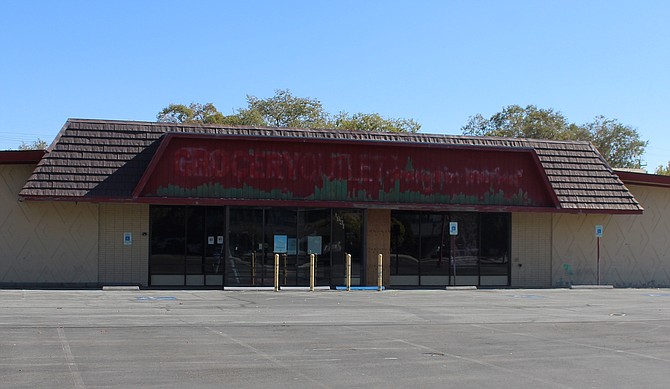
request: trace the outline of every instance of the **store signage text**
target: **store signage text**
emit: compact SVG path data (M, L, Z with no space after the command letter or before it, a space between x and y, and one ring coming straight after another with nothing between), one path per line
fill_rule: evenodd
M523 168L504 172L500 167L482 169L464 168L460 171L455 171L446 166L436 169L407 169L407 161L402 161L398 155L356 155L338 152L329 153L309 152L304 153L249 150L235 150L231 154L219 149L211 150L195 147L183 147L176 150L174 161L174 173L180 177L207 178L264 179L316 181L323 177L329 180L345 180L350 182L369 183L399 182L420 185L423 190L429 193L437 186L441 188L447 185L474 185L489 184L497 186L519 186L524 174Z
M366 143L306 140L291 140L174 138L162 150L142 191L142 196L232 199L249 199L359 202L449 204L470 204L540 206L553 204L531 150L513 150L397 144Z

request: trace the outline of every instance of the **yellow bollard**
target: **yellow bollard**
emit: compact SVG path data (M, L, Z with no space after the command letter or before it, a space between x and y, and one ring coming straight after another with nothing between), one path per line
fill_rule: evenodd
M382 254L378 254L378 286L377 290L382 292L383 284L383 276L382 261L383 257Z
M252 285L255 285L255 265L256 253L254 252L252 252L251 257L251 277Z
M351 285L351 254L346 254L346 282L345 280L346 286L346 291L350 291Z
M274 291L277 292L279 291L279 254L275 254L274 259Z
M315 254L310 254L310 291L314 291L315 281Z

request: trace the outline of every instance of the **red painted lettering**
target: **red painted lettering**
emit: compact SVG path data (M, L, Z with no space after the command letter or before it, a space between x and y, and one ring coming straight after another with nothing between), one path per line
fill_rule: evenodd
M174 167L174 171L176 175L181 176L191 176L191 154L188 148L180 148L175 152L175 156L174 160L175 162Z

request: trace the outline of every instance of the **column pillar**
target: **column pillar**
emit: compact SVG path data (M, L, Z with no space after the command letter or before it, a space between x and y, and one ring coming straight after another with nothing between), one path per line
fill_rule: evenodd
M388 287L390 283L390 260L391 254L390 250L391 232L391 210L381 209L368 209L365 228L366 244L366 285L377 285L377 264L378 254L383 254L383 286Z

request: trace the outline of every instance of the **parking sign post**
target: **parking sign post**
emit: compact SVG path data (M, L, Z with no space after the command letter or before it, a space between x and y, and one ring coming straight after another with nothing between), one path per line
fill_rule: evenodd
M595 228L595 234L597 241L597 285L600 285L601 281L600 280L600 241L603 234L603 226L601 225L596 225Z
M452 266L453 270L453 274L454 286L456 286L456 273L455 250L455 239L458 234L458 222L449 222L449 232L451 240L450 249L450 254L451 258L450 259Z

